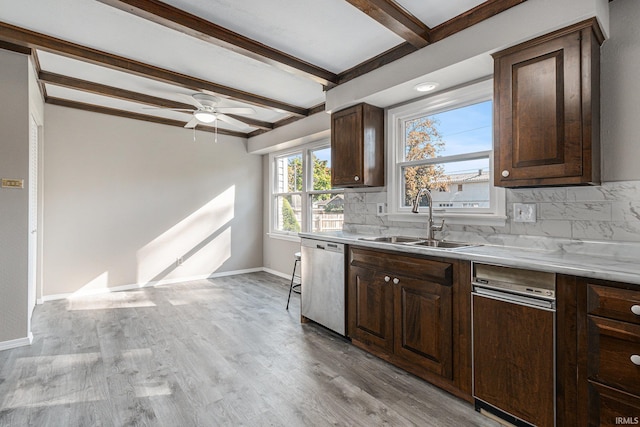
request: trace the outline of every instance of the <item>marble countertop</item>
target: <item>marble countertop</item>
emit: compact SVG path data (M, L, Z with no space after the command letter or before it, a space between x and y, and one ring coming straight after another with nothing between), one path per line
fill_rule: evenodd
M299 233L300 237L309 238L377 249L394 250L400 252L459 259L541 271L545 271L582 277L616 281L640 285L640 262L632 257L627 258L604 251L597 255L586 253L569 252L565 250L551 250L527 249L519 247L491 245L485 244L481 245L454 249L442 249L360 240L364 237L374 237L369 235L355 234L343 232L326 232L324 233Z

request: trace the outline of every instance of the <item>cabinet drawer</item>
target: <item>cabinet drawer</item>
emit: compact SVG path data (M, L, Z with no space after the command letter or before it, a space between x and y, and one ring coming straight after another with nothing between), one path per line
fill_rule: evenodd
M639 364L640 352L640 326L633 324L606 319L594 316L588 316L589 345L588 364L587 370L589 379L609 385L635 395L640 395L640 367L631 360L634 355L635 362Z
M453 268L452 264L433 260L414 257L403 254L398 255L360 248L351 248L350 265L368 268L383 272L388 272L392 274L398 273L404 276L419 279L428 280L442 285L451 286L453 281Z
M603 427L625 425L636 425L640 424L640 398L597 383L589 383L589 400L591 403L589 407L589 426L596 427Z
M609 318L633 323L640 324L640 290L623 289L619 288L589 284L588 287L588 313L591 314Z

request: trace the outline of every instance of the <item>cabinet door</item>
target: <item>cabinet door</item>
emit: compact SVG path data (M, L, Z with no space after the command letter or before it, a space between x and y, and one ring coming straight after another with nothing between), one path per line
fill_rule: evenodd
M554 334L555 326L554 313L544 310L476 295L473 295L473 355L474 395L479 399L537 426L555 426L554 409Z
M349 311L348 315L349 323L349 337L370 346L374 346L389 352L393 349L393 289L390 276L375 271L367 268L352 266L350 270L349 285Z
M599 183L600 177L600 111L599 84L600 78L599 47L603 40L602 34L595 19L591 19L494 54L495 63L494 78L494 139L495 185L508 187L585 184Z
M509 181L576 176L582 175L581 77L580 33L576 32L540 45L536 45L497 59L496 66L496 82L497 148L496 181L505 184Z
M613 427L623 425L640 425L640 398L594 382L589 382L589 418L588 427Z
M357 185L361 183L364 177L364 171L363 134L362 130L363 124L362 106L358 105L332 114L332 141L331 160L332 186L336 187Z
M394 351L396 355L439 375L452 380L452 287L426 281L399 276L394 276L394 306Z

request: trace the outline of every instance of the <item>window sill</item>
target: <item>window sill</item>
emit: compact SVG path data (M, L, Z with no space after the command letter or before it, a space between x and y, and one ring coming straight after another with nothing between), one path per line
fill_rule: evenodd
M285 234L279 233L271 232L266 234L268 237L278 240L283 240L287 241L300 243L301 239L298 235L289 234Z
M445 218L445 224L458 225L483 226L503 227L506 225L507 215L485 214L457 214L451 213L445 214L434 212L434 221L437 222ZM386 218L391 221L400 222L426 222L428 218L428 214L416 214L409 213L405 214L390 214L386 215Z

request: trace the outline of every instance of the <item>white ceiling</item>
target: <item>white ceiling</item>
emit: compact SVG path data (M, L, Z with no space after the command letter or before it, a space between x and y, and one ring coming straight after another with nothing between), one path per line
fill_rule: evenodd
M70 42L127 58L306 109L321 105L325 100L324 86L309 78L293 74L268 64L160 25L95 0L0 0L0 21ZM404 39L344 0L164 0L168 4L334 73L339 74L404 43ZM37 53L42 71L58 74L188 104L193 90L70 58L38 49ZM190 114L150 109L143 104L46 84L47 96L188 122ZM476 0L395 0L403 7L431 28L485 2ZM251 118L265 122L274 123L290 117L289 113L253 105L255 112ZM248 134L258 128L250 126L241 129L220 122L220 127ZM248 106L245 102L224 98L221 106Z
M428 26L432 28L453 18L464 11L471 9L483 3L485 0L468 0L446 1L405 0L395 0L402 6Z

